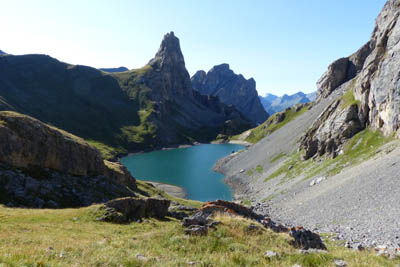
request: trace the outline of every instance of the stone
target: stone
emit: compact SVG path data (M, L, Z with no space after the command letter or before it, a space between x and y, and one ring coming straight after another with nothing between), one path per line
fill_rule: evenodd
M268 258L272 258L277 256L277 253L273 251L266 251L264 254L264 256Z
M207 202L201 207L199 211L202 211L203 213L212 214L218 212L226 213L234 215L237 215L256 220L261 220L264 216L256 213L252 209L242 205L232 202L220 200L219 200L211 202Z
M247 229L249 230L247 231L256 231L260 229L259 227L252 223L252 224L249 225Z
M184 230L185 234L190 235L206 235L208 232L208 227L206 226L196 225L194 225Z
M170 201L165 199L147 198L143 198L145 199L130 197L115 199L107 202L103 205L106 209L105 214L97 220L118 223L126 223L140 220L145 217L164 218L168 213L168 208L170 204Z
M307 254L316 253L314 254L323 253L327 253L327 251L326 250L316 249L310 249L304 250L306 249L300 249L299 252L301 254Z
M137 254L136 257L138 260L145 261L147 260L147 256L146 258L143 254Z
M341 267L345 267L347 266L347 262L343 260L339 259L335 259L334 262L335 266Z
M204 226L210 223L211 223L211 219L208 218L209 214L202 212L198 212L189 217L187 217L182 220L182 224L184 227L188 227L193 225L197 225Z
M305 229L302 227L299 227L295 228L291 228L290 232L289 233L293 238L292 244L296 247L301 248L306 250L311 249L315 249L326 250L326 247L323 242L320 236L317 234Z

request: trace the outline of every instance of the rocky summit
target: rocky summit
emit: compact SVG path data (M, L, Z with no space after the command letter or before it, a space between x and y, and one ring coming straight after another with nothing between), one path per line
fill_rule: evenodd
M222 64L213 67L211 70L206 73L202 70L195 73L191 79L193 88L203 95L217 96L223 103L236 107L243 115L254 123L257 124L263 123L268 118L268 114L264 109L261 103L256 90L256 81L252 78L246 80L241 74L237 75L230 69L228 64Z

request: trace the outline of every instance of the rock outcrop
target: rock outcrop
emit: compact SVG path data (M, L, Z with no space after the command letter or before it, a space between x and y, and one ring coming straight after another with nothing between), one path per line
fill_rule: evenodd
M105 210L104 214L96 220L117 223L126 223L139 220L146 217L153 217L161 219L167 216L170 203L170 200L153 198L140 198L128 197L116 199L109 201L99 208Z
M134 195L133 191L136 189L135 180L123 166L118 163L109 162L102 159L99 151L86 143L83 139L43 123L31 117L10 111L1 111L0 116L0 190L3 196L2 201L8 201L14 205L21 205L37 207L56 207L85 206L95 202L102 202L117 197Z
M14 112L6 111L0 113L0 162L20 168L34 168L36 167L52 169L64 173L83 176L104 174L105 168L104 163L99 152L94 148L90 146L82 139L47 125L31 117Z
M400 65L400 25L399 21L400 7L400 2L396 0L389 0L386 4L376 20L376 24L373 32L370 41L350 57L339 59L329 66L328 72L324 74L318 83L318 99L325 98L338 89L347 92L341 101L345 106L350 94L352 99L351 106L344 110L336 107L344 106L337 103L331 104L320 118L319 122L314 123L312 129L308 132L303 140L302 145L306 152L306 158L313 155L318 150L320 155L327 152L337 151L344 142L358 132L368 126L380 130L386 135L393 134L400 138L400 86L398 69ZM328 131L336 134L327 134Z
M199 71L191 78L192 82L193 88L203 95L217 96L222 102L228 105L232 105L238 109L244 116L256 124L259 124L265 121L269 116L262 106L256 90L256 81L252 78L246 80L241 74L237 75L230 69L228 64L222 64L213 67L207 74L203 71Z

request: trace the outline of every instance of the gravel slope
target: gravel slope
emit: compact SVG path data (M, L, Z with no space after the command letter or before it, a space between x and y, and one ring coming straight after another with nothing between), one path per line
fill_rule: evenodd
M361 244L365 246L373 246L385 244L389 247L400 247L400 196L400 141L395 141L384 146L381 152L373 158L353 167L348 167L337 175L329 178L314 186L310 187L310 183L315 177L305 180L299 177L283 182L279 177L265 182L266 178L283 164L285 157L274 162L270 161L281 153L288 155L297 151L299 139L330 103L342 95L348 84L345 84L328 98L314 105L312 109L303 114L251 147L245 152L233 154L221 160L214 166L215 170L222 172L226 175L226 180L234 189L236 199L242 199L251 200L253 204L258 203L257 208L269 214L274 220L291 225L301 225L322 232L337 233L338 238ZM254 169L259 165L263 167L260 173ZM247 170L253 170L253 174L249 175Z
M279 218L282 222L305 226L323 232L335 232L342 239L361 243L365 246L386 245L393 247L400 247L400 204L399 200L400 184L400 153L399 140L386 146L387 148L373 158L364 162L357 166L343 170L340 174L330 177L319 184L310 187L308 182L298 185L290 194L285 194L283 198L270 205L270 213L275 217ZM389 153L393 145L397 145L395 149Z

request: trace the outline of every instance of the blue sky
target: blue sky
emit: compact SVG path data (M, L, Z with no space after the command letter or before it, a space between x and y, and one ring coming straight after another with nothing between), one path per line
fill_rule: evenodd
M50 55L68 63L87 65L95 67L112 67L125 66L129 68L137 68L146 64L156 53L163 35L172 30L180 39L187 67L192 76L199 69L209 70L212 66L227 62L236 73L241 73L247 78L253 77L257 83L259 94L272 93L279 95L300 91L309 92L316 90L315 83L333 60L353 53L368 40L373 29L375 18L383 7L385 0L229 0L145 0L71 0L67 1L41 0L18 0L12 1L0 0L1 11L0 21L1 29L0 50L14 54L40 53Z

